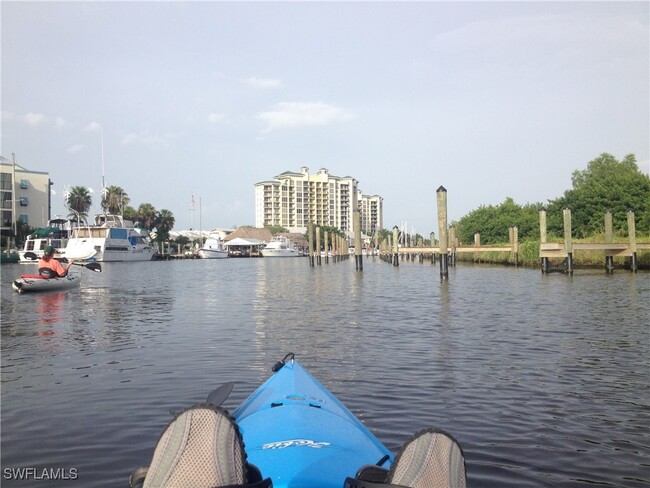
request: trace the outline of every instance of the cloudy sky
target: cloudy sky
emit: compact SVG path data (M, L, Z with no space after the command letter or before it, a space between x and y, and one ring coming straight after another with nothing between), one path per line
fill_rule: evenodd
M66 186L92 187L98 204L102 181L125 189L135 207L144 202L174 212L177 230L200 226L204 228L254 225L254 184L307 165L313 173L323 166L333 175L356 177L364 193L384 196L384 227L404 224L425 236L437 229L435 190L442 185L448 190L449 220L457 219L482 205L499 204L510 196L519 204L545 202L571 188L571 174L605 151L620 159L632 152L645 172L649 166L650 47L648 2L215 2L1 2L2 52L2 155L32 170L49 172L54 183L53 214L67 214L63 196Z

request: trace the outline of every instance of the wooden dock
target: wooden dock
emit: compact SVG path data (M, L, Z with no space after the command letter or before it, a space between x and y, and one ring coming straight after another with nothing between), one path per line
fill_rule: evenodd
M474 262L480 262L484 253L508 253L510 257L502 259L518 267L519 263L518 226L509 227L508 245L481 245L479 232L474 235L474 243L470 245L461 245L456 235L456 227L447 225L447 190L441 185L437 190L438 223L439 239L435 240L435 234L431 233L429 246L424 245L420 236L416 245L408 242L401 246L399 228L394 225L392 234L381 242L375 242L381 259L398 267L400 259L424 261L426 255L434 263L439 259L441 280L448 280L448 264L454 265L458 254L474 254ZM605 260L605 268L608 274L614 271L614 258L629 258L631 272L637 272L637 251L642 250L650 250L650 242L637 242L636 237L634 212L630 209L627 216L627 242L613 242L612 217L610 212L605 213L605 242L572 242L571 209L564 209L564 242L548 242L546 228L546 210L542 208L539 215L540 231L540 248L541 268L543 273L558 272L573 274L573 257L575 252L592 251L604 252ZM314 230L316 234L316 242L320 243L320 228L311 223L309 227L309 247L310 265L321 264L321 252L324 252L326 264L331 253L335 260L348 258L347 241L341 237L332 235L330 247L327 230L324 236L324 249L314 245ZM354 226L357 230L355 236L355 252L356 270L363 271L359 215L355 210ZM560 265L551 266L550 259L563 260Z
M632 272L637 272L637 250L650 250L650 243L637 242L636 236L634 212L630 209L627 214L627 242L613 242L612 212L606 211L604 217L605 237L603 242L589 242L577 243L572 241L571 210L567 208L563 209L564 242L547 242L546 215L546 209L542 208L539 215L540 229L540 255L543 274L558 270L552 268L549 259L558 258L563 260L561 271L573 274L573 256L576 251L602 251L605 256L605 268L607 273L612 273L614 268L614 257L630 258L630 268Z

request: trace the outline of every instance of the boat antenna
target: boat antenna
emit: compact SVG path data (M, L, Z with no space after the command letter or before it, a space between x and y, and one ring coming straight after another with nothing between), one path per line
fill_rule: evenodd
M100 205L103 214L106 214L106 207L104 207L104 202L108 194L105 182L105 174L104 151L104 143L103 132L103 128L100 124L101 155L102 182L102 188L100 193L101 197Z

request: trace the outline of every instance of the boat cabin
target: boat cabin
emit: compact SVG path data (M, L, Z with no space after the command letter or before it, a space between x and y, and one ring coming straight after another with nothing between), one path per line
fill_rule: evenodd
M114 227L133 228L134 224L132 221L124 219L121 215L105 214L99 214L95 216L95 225L102 227Z

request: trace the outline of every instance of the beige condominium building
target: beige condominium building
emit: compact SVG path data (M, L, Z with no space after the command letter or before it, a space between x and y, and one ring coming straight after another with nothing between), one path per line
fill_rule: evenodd
M266 225L281 226L292 232L305 232L310 221L318 225L335 227L347 233L354 233L353 212L356 205L360 211L362 232L368 235L383 227L383 198L377 195L369 196L363 195L355 178L348 176L342 177L331 175L326 168L321 168L316 174L310 174L308 167L302 167L299 172L287 171L276 176L271 180L255 183L255 225L260 228Z
M1 156L0 161L0 187L1 215L1 229L3 235L10 235L13 230L16 221L20 221L32 227L45 227L50 217L51 208L50 191L51 181L47 172L33 171L27 169Z

